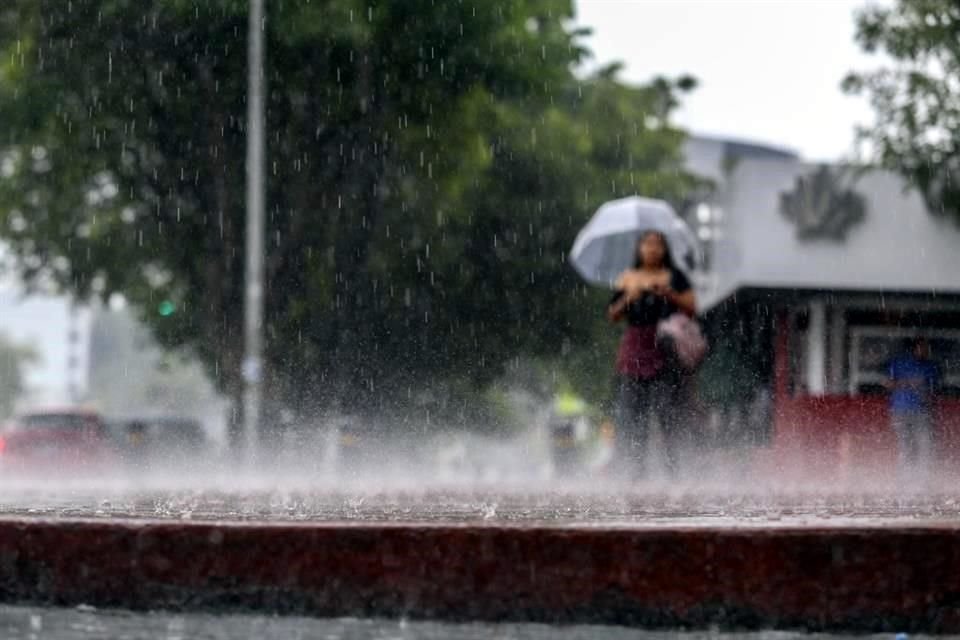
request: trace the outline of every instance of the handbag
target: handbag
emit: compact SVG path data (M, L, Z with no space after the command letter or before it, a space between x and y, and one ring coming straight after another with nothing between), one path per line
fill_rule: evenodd
M658 322L656 334L657 345L667 353L673 356L683 369L690 371L696 370L704 359L708 350L708 345L698 322L684 313L676 312Z

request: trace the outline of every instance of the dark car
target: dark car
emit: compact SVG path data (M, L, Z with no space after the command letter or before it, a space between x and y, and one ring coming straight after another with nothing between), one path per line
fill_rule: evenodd
M30 412L15 417L0 436L0 468L5 472L15 472L48 474L62 471L99 470L109 466L115 462L115 453L106 426L97 412L83 409L64 409Z

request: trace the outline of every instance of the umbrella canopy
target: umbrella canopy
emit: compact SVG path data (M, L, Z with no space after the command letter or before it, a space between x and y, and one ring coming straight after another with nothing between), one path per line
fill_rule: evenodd
M570 255L571 264L588 283L609 287L623 271L633 265L636 253L636 243L641 233L648 230L658 231L665 237L676 266L688 274L700 261L700 249L695 235L692 230L665 201L634 196L608 202L601 206L577 236Z

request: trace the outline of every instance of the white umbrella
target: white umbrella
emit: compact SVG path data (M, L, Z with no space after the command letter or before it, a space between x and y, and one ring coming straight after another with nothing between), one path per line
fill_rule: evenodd
M579 274L589 283L609 287L623 271L633 265L636 253L636 243L641 233L648 230L654 230L664 234L676 266L688 274L700 261L700 250L695 234L667 202L634 196L608 202L601 206L577 236L570 255L570 261Z

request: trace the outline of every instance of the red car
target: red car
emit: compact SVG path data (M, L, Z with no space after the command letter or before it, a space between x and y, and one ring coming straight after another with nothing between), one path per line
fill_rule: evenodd
M15 417L0 436L0 468L5 472L41 473L46 474L62 471L74 472L85 469L101 469L114 461L115 456L107 428L100 416L95 411L80 409L63 409L32 412Z

